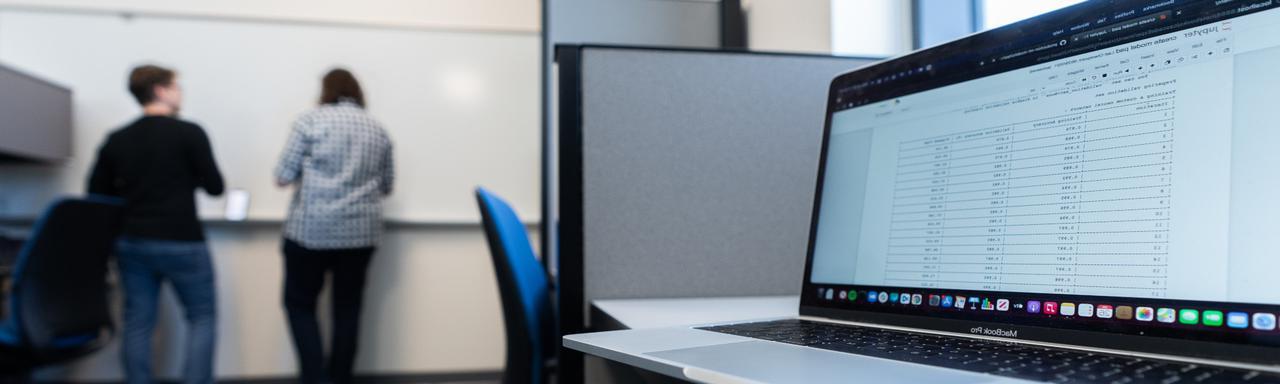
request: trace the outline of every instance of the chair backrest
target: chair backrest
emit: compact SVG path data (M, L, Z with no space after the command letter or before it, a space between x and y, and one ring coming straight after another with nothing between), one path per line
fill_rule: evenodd
M109 306L107 278L108 264L121 223L123 200L106 197L91 196L83 199L66 199L53 203L37 223L30 237L20 252L14 272L10 315L16 320L22 344L34 350L52 350L77 346L112 328Z
M545 381L545 362L556 350L554 314L551 299L551 284L545 269L535 256L524 225L510 206L505 201L482 188L477 188L476 194L497 278L502 303L507 340L507 356L505 382L518 382L541 383Z

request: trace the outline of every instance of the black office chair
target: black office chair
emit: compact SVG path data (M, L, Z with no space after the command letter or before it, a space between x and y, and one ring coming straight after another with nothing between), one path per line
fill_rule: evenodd
M507 341L507 354L503 383L546 383L555 367L554 357L559 345L551 293L554 288L545 269L535 256L524 225L506 202L482 188L477 188L476 194L497 278L502 305Z
M7 317L0 324L0 380L24 380L35 367L67 361L87 355L105 346L115 333L109 309L107 278L108 262L120 225L124 201L115 198L92 196L84 199L64 199L53 204L36 224L31 236L20 251L12 278L11 295L8 299Z

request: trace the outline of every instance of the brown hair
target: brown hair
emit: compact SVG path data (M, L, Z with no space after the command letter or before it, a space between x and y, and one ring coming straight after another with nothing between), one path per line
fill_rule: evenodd
M352 73L344 69L339 68L329 71L324 77L322 83L322 92L320 100L320 104L335 104L344 98L349 99L362 107L366 106L362 90L358 82Z
M160 86L168 86L172 83L176 75L174 71L169 69L153 65L143 65L135 68L130 72L128 87L130 92L140 105L145 105L155 100L155 87Z

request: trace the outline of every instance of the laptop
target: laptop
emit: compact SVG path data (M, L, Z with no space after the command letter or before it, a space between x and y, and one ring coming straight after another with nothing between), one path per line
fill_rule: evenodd
M566 347L691 381L793 383L850 382L904 383L1075 382L1280 382L1280 244L1280 77L1280 7L1275 0L1094 0L842 74L831 82L798 317L688 327L579 334L563 338Z

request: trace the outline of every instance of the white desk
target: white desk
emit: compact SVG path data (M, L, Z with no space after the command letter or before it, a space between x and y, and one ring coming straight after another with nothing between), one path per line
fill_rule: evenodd
M599 330L644 329L682 326L794 316L798 314L799 296L767 296L760 297L679 298L675 299L618 299L593 301L591 310L592 328ZM648 383L665 384L684 383L682 381L617 362L593 356L585 361L587 383Z
M663 299L632 299L598 300L592 302L593 309L611 318L625 329L641 329L703 324L732 321L796 316L798 312L799 296L770 296L765 297L693 298ZM597 325L593 316L593 327Z

